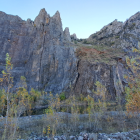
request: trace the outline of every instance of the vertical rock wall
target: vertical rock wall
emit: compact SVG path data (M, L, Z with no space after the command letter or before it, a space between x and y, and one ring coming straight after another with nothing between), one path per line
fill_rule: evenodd
M93 58L92 61L84 60L76 56L77 48L71 43L66 47L66 42L71 42L71 38L68 27L63 32L60 14L58 10L52 18L43 8L39 14L34 21L28 19L26 22L17 16L8 15L3 12L0 12L0 76L2 76L1 72L5 67L5 59L6 53L9 53L12 60L13 65L14 63L14 68L12 72L14 79L14 84L15 88L18 87L18 83L20 79L20 76L25 76L27 80L28 89L33 88L41 90L50 91L54 93L60 93L63 91L70 91L70 85L74 86L73 87L73 92L76 94L82 93L83 94L90 94L94 97L93 89L96 90L95 82L98 81L105 85L108 90L108 94L111 99L115 99L116 94L121 96L124 91L124 86L127 85L127 81L124 79L124 75L128 75L128 71L126 68L126 63L120 60L124 58L117 59L115 64L113 65L100 62L95 63ZM139 48L139 36L140 14L137 13L124 23L120 22L116 20L106 26L100 31L90 36L87 40L94 44L102 44L114 48L120 47L124 49L130 57L132 54L130 48L135 47ZM101 53L97 50L93 49L94 52Z
M16 16L8 15L0 11L0 67L0 71L4 69L5 59L6 53L9 53L11 58L14 65L13 74L15 83L15 87L17 87L20 76L25 76L27 80L29 90L31 87L47 91L51 91L55 93L59 93L68 88L69 86L74 80L77 74L77 59L74 53L75 51L73 47L64 47L63 42L64 39L62 25L60 15L58 11L56 13L53 17L50 17L44 9L42 9L39 14L36 18L34 22L29 19L25 21Z

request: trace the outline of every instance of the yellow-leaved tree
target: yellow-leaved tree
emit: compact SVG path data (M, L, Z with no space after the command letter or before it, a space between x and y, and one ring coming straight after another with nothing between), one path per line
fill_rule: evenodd
M6 105L6 121L4 134L3 137L4 135L3 139L5 139L5 134L7 133L8 123L8 118L10 114L9 115L10 111L10 106L11 102L10 102L12 94L10 92L11 89L13 84L13 78L11 76L11 71L13 67L13 65L11 63L11 57L10 59L8 52L6 55L6 68L5 72L4 69L2 72L3 76L4 77L0 78L0 81L2 89L1 97L2 107L3 109Z
M11 57L10 59L8 52L6 55L6 69L2 71L3 78L0 78L1 87L0 94L0 108L1 108L3 112L2 112L5 116L4 120L5 120L4 126L5 126L2 136L2 139L4 140L11 139L9 140L15 139L15 135L18 127L18 120L21 115L26 111L29 114L31 114L31 109L35 106L37 101L41 95L41 93L33 89L31 89L30 94L27 90L26 79L24 76L21 76L19 87L15 93L12 92L13 82L12 72L13 66L11 63ZM4 113L5 112L7 113Z
M129 74L129 76L124 76L128 81L128 85L129 86L125 87L126 97L126 109L128 113L135 117L136 122L137 126L137 129L139 124L139 119L138 115L140 112L140 62L139 64L140 57L138 56L134 58L129 59L131 58L127 57L126 59L127 65L128 65L129 71L132 71ZM134 49L135 52L139 52L139 50Z
M105 86L101 83L98 81L97 80L95 84L96 86L96 91L93 90L93 94L94 92L98 97L98 101L96 105L95 103L95 109L98 113L98 115L94 115L94 116L95 126L94 124L95 129L99 127L100 123L99 123L103 114L105 113L107 109L106 96L107 90Z

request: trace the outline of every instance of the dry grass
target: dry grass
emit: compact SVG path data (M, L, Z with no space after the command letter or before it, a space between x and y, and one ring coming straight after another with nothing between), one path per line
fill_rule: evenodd
M77 46L77 50L76 52L77 56L81 59L87 60L93 63L101 62L112 65L115 64L116 64L116 58L120 58L124 56L124 54L125 54L121 48L113 48L105 46L96 46L90 45L80 44L80 42Z
M98 133L98 132L107 133L112 133L120 131L120 132L132 130L136 129L136 126L135 119L136 118L127 116L126 117L125 112L118 113L120 112L105 112L104 114L100 113L96 113L90 116L90 120L88 114L78 114L74 113L72 114L68 113L64 113L60 112L62 113L55 113L52 115L45 115L33 116L28 119L28 117L21 117L20 119L19 128L17 131L15 139L20 138L25 139L33 132L39 136L49 135L47 136L52 137L55 135L60 135L64 134L68 136L78 134L83 131ZM46 134L43 133L43 129L46 129ZM49 134L48 131L48 125L50 127ZM1 122L0 124L1 126Z

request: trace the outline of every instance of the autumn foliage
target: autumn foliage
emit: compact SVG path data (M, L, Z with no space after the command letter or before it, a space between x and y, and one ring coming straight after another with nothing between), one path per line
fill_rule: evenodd
M127 57L126 60L128 66L129 72L130 70L129 76L125 76L124 78L128 80L128 85L129 86L125 87L126 97L127 104L126 102L126 108L127 112L138 113L140 113L140 70L139 72L140 68L140 64L138 62L140 59L140 57L132 58L131 59ZM135 52L138 52L138 50L134 49Z
M4 130L2 135L2 139L4 140L9 139L14 139L18 126L18 120L20 116L26 112L29 115L31 115L31 109L35 106L37 101L41 95L41 93L33 89L32 88L30 92L27 91L26 78L23 76L22 75L19 83L19 87L16 92L13 93L13 81L12 72L13 66L11 63L11 57L10 59L8 52L6 55L6 69L2 71L3 78L2 76L0 79L0 113L6 118L5 121Z

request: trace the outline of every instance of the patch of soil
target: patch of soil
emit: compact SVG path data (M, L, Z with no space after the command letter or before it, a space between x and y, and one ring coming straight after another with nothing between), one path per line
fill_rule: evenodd
M99 51L93 48L89 48L81 47L83 48L78 48L76 53L77 55L77 56L81 57L86 56L90 56L94 54L95 55L96 54L97 55L107 53L104 51Z

